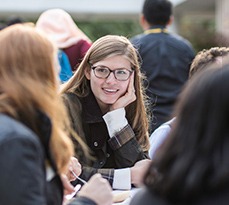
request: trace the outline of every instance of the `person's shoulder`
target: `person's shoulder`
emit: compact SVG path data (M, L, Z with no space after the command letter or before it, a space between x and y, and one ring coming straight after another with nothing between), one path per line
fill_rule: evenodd
M175 40L186 43L187 42L189 42L187 39L180 35L176 33L169 33L169 36Z
M175 118L170 119L172 120L166 122L157 128L150 136L150 144L149 155L152 160L157 150L160 146L165 140L168 137L172 127L175 120Z
M92 43L84 39L81 39L74 44L69 47L63 49L65 52L69 54L70 53L78 53L82 50L87 50L91 47Z
M170 120L164 123L160 126L152 133L150 137L152 137L160 135L163 133L163 135L167 135L170 131L174 122L176 118L175 117Z
M192 52L194 52L192 45L189 40L185 38L180 35L175 33L171 33L169 36L170 38L170 42L177 43L175 44L184 49L187 49L191 51Z
M1 132L0 134L1 138L0 139L3 140L5 136L8 136L26 138L36 140L35 133L23 124L20 122L4 114L0 114L0 128Z
M164 125L165 126L169 126L170 128L171 130L171 128L174 123L176 119L176 117L173 117L173 118L161 125L163 126Z
M92 44L92 43L85 39L82 39L80 40L75 44L71 46L75 48L77 49L84 48L85 48L89 49Z
M0 146L3 147L11 147L15 146L16 147L18 151L22 151L27 147L33 147L34 152L35 150L39 153L42 153L41 143L39 139L35 133L29 128L20 122L6 115L2 114L0 114Z
M62 98L66 107L73 112L73 110L82 110L82 99L76 95L77 94L70 92L66 92L68 93L63 93L62 96Z
M130 39L131 43L133 44L135 48L139 50L140 54L141 52L140 50L148 48L150 46L152 48L156 45L154 44L158 44L159 41L157 41L157 37L155 37L152 35L148 35L144 33L140 34L139 34L134 37Z
M131 38L130 39L131 43L133 43L135 45L141 43L142 40L143 42L145 35L144 33L140 33L142 34L138 34L134 36Z
M75 93L71 92L67 92L65 93L64 93L61 95L64 100L71 101L79 101L79 98Z

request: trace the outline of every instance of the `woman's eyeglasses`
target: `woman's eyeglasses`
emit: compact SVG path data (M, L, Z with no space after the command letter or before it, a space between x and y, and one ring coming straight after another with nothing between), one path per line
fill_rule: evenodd
M93 70L96 77L101 79L105 79L109 77L110 73L113 73L115 78L119 81L124 81L128 80L131 75L133 71L134 70L130 70L123 68L112 70L107 67L103 66L92 66L91 69Z

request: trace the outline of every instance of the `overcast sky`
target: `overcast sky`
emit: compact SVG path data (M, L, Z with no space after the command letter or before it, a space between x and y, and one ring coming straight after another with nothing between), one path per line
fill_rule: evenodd
M171 0L171 3L172 1L174 5L178 5L177 4L182 2L187 0Z

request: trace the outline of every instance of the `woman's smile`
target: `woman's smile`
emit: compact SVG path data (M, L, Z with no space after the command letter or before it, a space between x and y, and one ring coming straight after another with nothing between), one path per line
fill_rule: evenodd
M104 94L112 94L112 95L117 93L118 91L118 89L104 88L101 89L106 93Z

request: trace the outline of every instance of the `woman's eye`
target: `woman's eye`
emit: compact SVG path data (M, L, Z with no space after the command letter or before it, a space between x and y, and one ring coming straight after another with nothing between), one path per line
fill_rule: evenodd
M103 68L98 68L97 71L101 73L107 73L109 71L107 69Z
M119 74L123 75L126 75L127 73L127 71L123 70L117 70L117 74L121 75Z

